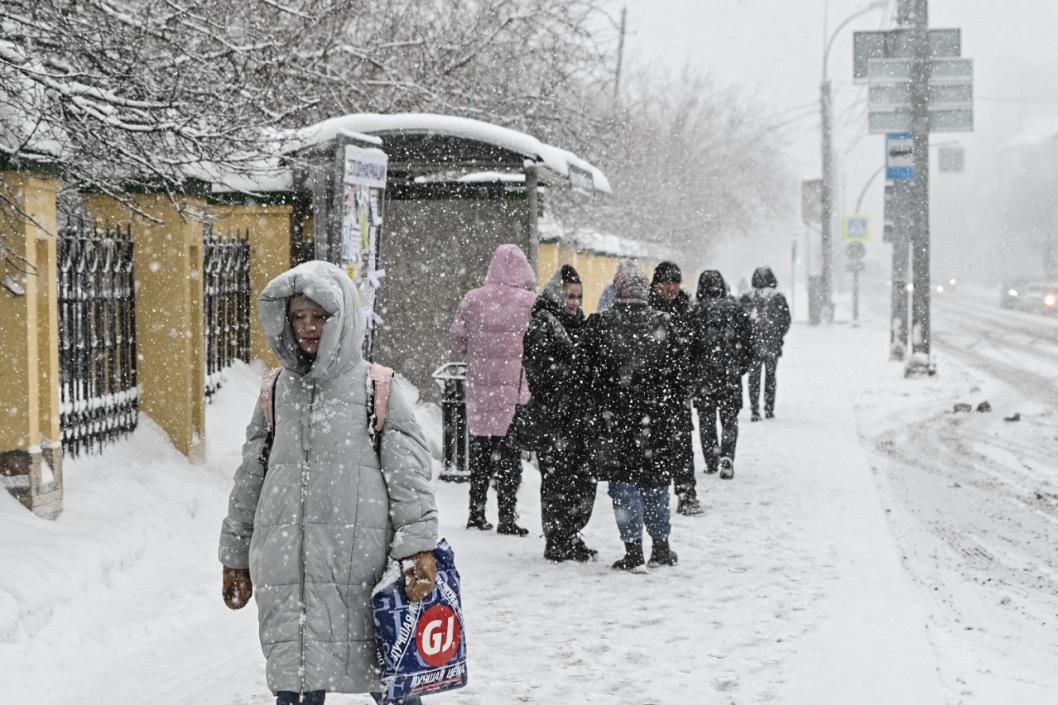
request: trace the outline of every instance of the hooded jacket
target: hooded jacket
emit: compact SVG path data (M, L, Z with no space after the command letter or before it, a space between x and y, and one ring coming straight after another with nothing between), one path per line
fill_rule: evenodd
M532 317L524 337L524 367L537 419L547 431L556 434L576 419L579 406L578 379L574 373L575 367L574 350L585 320L580 308L573 314L565 305L562 275L557 272L537 298L532 310Z
M468 367L466 397L469 432L477 436L505 436L515 412L515 405L528 402L529 393L522 374L522 350L523 338L535 299L535 273L522 250L512 243L498 246L488 269L484 286L469 291L461 302L450 328L450 344L453 352L465 354Z
M742 297L741 304L749 316L752 326L752 345L754 358L761 360L766 359L773 359L781 356L784 339L791 325L791 314L785 297L777 291L778 282L772 270L768 267L758 267L753 273L751 281L754 289Z
M614 283L618 301L603 313L590 315L578 345L578 374L582 375L595 412L591 430L594 469L600 479L656 487L665 486L670 480L669 464L655 462L657 453L665 451L676 421L665 402L667 383L673 363L669 316L647 306L648 283L644 275L630 270L622 274L620 269ZM642 284L629 287L639 299L634 301L622 293L623 279L642 278Z
M735 299L727 293L728 289L722 274L716 270L706 270L700 274L697 291L697 302L689 317L691 334L689 361L691 372L693 397L700 398L737 395L741 407L741 377L747 372L751 358L751 328L748 316Z
M275 418L274 440L264 468L259 461L269 428L263 411L256 402L221 532L218 558L224 566L249 569L259 612L259 636L267 661L266 680L271 691L379 692L371 593L390 559L398 560L437 547L437 514L431 483L428 447L401 383L394 379L378 454L368 433L369 367L361 352L366 328L361 303L351 279L333 264L308 261L269 282L259 297L260 317L269 343L283 364L274 392ZM297 294L308 296L329 314L314 362L300 353L287 315L288 301Z

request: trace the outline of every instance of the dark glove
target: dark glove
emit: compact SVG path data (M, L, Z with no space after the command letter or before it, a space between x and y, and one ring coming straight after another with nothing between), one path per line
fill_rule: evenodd
M410 601L419 602L427 598L433 591L437 575L437 564L432 552L421 552L401 561L405 578L405 594Z
M233 610L240 609L248 603L253 593L253 588L249 571L245 569L237 569L224 566L223 571L223 582L222 595L225 605Z

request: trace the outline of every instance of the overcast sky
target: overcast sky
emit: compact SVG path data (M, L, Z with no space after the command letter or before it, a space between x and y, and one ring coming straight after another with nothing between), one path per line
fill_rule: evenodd
M625 58L632 64L676 69L686 63L710 71L721 83L738 85L792 116L806 115L781 132L789 141L789 166L797 178L818 178L820 171L818 112L806 107L818 101L826 13L831 30L868 1L862 0L616 0L611 3L616 15L622 6L629 8ZM930 27L961 27L963 56L975 59L975 133L934 135L934 141L957 139L967 146L967 174L934 181L934 229L944 232L944 203L951 201L952 191L963 191L994 167L999 146L1033 120L1058 117L1058 0L931 0ZM850 210L862 186L883 161L883 138L866 133L866 115L861 109L866 90L851 82L852 30L890 28L897 1L892 0L889 12L875 11L854 21L837 36L829 60L829 74L835 89L836 138L839 198ZM881 211L881 183L870 190L864 210Z

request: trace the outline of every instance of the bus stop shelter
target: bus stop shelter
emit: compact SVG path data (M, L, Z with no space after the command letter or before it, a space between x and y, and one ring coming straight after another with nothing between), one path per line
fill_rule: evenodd
M473 119L429 114L353 114L324 121L302 131L298 148L289 155L295 191L310 195L316 258L339 262L342 156L346 147L381 150L387 158L383 207L377 221L382 227L377 241L378 287L374 310L377 324L372 359L400 370L430 399L437 396L430 374L449 359L448 330L458 304L467 290L481 285L496 246L509 242L522 247L539 273L539 241L540 193L549 188L572 188L589 195L610 193L606 177L599 169L568 151L542 142L527 134Z

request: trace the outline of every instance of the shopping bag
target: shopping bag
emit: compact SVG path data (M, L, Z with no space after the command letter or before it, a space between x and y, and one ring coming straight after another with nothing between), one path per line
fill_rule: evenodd
M403 585L404 578L397 563L392 564L372 594L380 673L384 704L459 688L467 685L467 655L460 592L460 578L454 562L454 552L443 538L433 552L438 568L435 590L421 602L410 602L404 594Z

